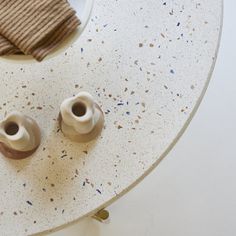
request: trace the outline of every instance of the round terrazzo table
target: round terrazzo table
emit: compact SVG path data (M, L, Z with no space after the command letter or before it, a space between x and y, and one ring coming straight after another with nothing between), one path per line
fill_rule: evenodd
M54 230L94 213L120 197L142 180L163 158L173 146L184 131L194 114L206 90L216 59L222 24L222 0L174 0L170 1L158 0L118 0L96 0L91 19L85 31L76 43L63 53L42 63L34 63L20 64L1 59L0 66L1 85L0 110L2 117L13 110L18 110L36 119L42 129L42 145L31 158L19 161L10 160L1 156L0 161L0 235L29 235ZM74 143L65 138L58 127L57 118L61 101L83 90L90 92L95 97L105 113L106 124L101 136L95 141L85 144Z

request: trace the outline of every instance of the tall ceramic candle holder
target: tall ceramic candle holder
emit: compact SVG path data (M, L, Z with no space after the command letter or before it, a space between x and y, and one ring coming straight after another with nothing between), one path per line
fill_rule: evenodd
M18 112L13 112L0 122L0 152L5 156L12 159L20 159L25 158L33 154L39 146L41 137L39 128L37 124L33 119Z
M103 113L101 109L90 94L86 92L80 92L77 96L69 98L63 101L60 108L60 123L61 129L65 136L69 138L74 141L81 142L88 142L96 138L101 132L104 125L104 117Z

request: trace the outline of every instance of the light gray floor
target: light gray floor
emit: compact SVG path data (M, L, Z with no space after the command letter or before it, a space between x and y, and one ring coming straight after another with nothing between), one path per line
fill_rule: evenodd
M139 186L109 208L111 215L111 224L101 224L89 219L83 221L76 225L65 230L51 235L52 236L126 236L130 235L141 236L222 236L236 236L236 136L236 61L235 57L236 51L236 0L225 0L225 14L223 34L220 51L216 67L210 86L197 114L184 135L174 149L152 174L145 179Z

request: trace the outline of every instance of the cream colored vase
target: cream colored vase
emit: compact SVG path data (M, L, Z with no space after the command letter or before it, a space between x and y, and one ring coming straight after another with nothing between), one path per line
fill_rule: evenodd
M104 123L104 119L103 112L90 94L86 92L80 92L77 96L69 98L63 101L60 108L61 122L60 120L61 129L65 136L69 138L74 141L81 142L86 142L90 141L95 138L101 133Z
M40 130L37 124L33 119L18 112L13 112L8 115L5 119L0 122L0 152L7 157L15 159L19 159L24 158L29 156L36 150L40 143L41 136L40 134Z

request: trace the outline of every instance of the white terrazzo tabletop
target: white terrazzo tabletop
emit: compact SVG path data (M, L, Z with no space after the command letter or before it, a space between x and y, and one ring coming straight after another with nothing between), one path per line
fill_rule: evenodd
M0 75L1 79L0 94L0 110L1 118L11 111L18 110L36 119L42 129L42 144L32 157L21 161L10 160L0 156L0 235L32 235L61 227L91 214L114 201L134 186L153 169L168 152L183 132L196 110L207 87L216 59L222 24L222 0L216 0L106 0L96 0L90 22L82 35L74 45L60 55L40 63L14 63L9 60L0 60ZM88 91L94 96L104 111L106 124L101 136L95 141L85 144L74 143L64 137L59 128L57 120L60 102L80 91Z

